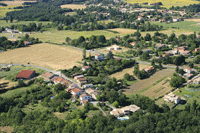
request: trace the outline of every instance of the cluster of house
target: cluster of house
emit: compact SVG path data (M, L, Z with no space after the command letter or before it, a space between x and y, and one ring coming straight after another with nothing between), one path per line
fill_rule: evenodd
M42 75L42 76L45 82L46 81L51 81L55 84L59 84L59 83L67 87L71 84L71 82L65 79L60 76L50 72L47 72Z
M197 75L191 79L187 81L187 84L200 84L200 74Z
M120 50L121 48L120 47L116 45L111 45L113 46L107 47L107 50Z
M84 88L79 88L77 84L73 83L71 84L70 84L67 90L68 92L72 94L72 96L76 97L77 96L78 96L82 105L84 106L87 102L92 101L92 99L96 99L95 100L97 99L97 95L101 95L102 93L97 90L90 88L95 86L92 85L94 84L86 84L82 86Z
M188 67L183 69L185 73L183 76L185 78L189 79L193 77L193 75L194 77L193 72L197 71L191 68Z
M119 117L130 114L131 111L133 113L138 111L139 109L140 111L140 107L139 107L135 105L130 105L122 108L112 109L114 110L110 112L110 114L116 116L114 117Z
M177 96L175 95L177 94L173 94L172 92L164 96L164 100L167 101L173 102L177 104L181 101L181 98Z
M6 66L3 66L1 69L1 71L8 71L10 68L11 67L14 65L10 64Z
M8 28L5 28L5 32L4 30L3 33L19 33L19 31ZM21 33L21 32L20 31L20 33Z
M74 73L76 74L71 75L71 79L72 78L77 81L80 86L81 86L87 83L87 81L84 75L83 75L79 73ZM86 70L90 69L90 66L83 66L82 69L84 71L88 71Z

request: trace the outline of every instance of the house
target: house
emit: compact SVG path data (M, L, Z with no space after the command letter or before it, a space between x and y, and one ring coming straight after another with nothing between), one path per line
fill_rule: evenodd
M50 81L55 75L55 74L48 72L47 72L42 75L42 76L45 81Z
M82 69L82 71L86 71L92 68L89 66L83 66Z
M138 16L138 18L137 20L141 21L139 20L143 20L145 19L141 16Z
M95 56L95 60L101 61L104 60L104 55L96 54Z
M51 78L51 81L55 82L54 81L56 80L58 80L56 79L60 77L58 76L53 76L55 77Z
M173 56L173 53L171 52L165 52L162 56L162 57L166 57Z
M156 44L155 47L155 49L160 49L165 47L165 44Z
M32 43L33 42L25 41L24 42L25 47L27 45L31 45Z
M180 20L177 18L173 18L172 21L174 22L178 22Z
M150 54L151 52L151 50L149 49L144 49L141 51L146 52Z
M107 50L114 50L114 48L112 47L107 47Z
M195 52L199 51L200 49L200 48L195 48Z
M74 73L76 74L72 74L71 77L71 78L75 78L74 77L82 74L79 73Z
M180 53L183 55L191 55L191 51L186 50Z
M78 95L79 96L81 92L82 92L84 91L78 88L75 88L71 90L71 94L74 95Z
M189 73L185 73L184 75L183 73L183 77L189 79L193 77L193 74Z
M62 82L63 81L65 80L61 77L58 77L58 78L54 80L54 84L58 84Z
M81 87L86 88L94 87L94 85L92 84L86 84Z
M85 80L80 80L82 81L78 81L78 84L81 86L87 83L87 81Z
M91 95L92 97L92 98L96 99L97 94L98 95L99 95L103 94L97 90L96 90L89 88L86 90L85 89L86 93L87 93Z
M124 115L123 112L124 111L122 111L118 109L119 110L115 109L114 110L110 112L110 114L115 116L116 117L120 117Z
M82 94L79 96L80 100L86 100L90 101L90 100L92 97L90 95L86 94Z
M73 83L69 85L68 88L77 88L79 86L77 84Z
M134 42L129 43L130 45L134 46L138 43Z
M89 100L84 100L80 101L83 106L85 106L88 101Z
M71 82L67 80L63 80L62 82L61 80L61 84L68 87L71 83Z
M178 47L174 48L173 54L180 53L180 54L184 52L186 49L186 47L184 46L180 47Z
M79 76L75 76L74 79L77 80L79 78L84 78L84 75L77 75Z
M181 100L181 98L177 96L175 95L177 94L173 94L172 92L170 93L169 94L164 96L164 100L167 101L175 102L177 105Z
M166 22L166 19L159 19L159 22Z
M21 71L16 77L16 79L29 79L33 78L36 74L35 70L21 70Z
M143 69L143 70L148 73L152 71L153 69L154 71L154 67L153 66L149 66Z
M187 67L187 68L182 69L187 73L191 74L193 72L192 68Z

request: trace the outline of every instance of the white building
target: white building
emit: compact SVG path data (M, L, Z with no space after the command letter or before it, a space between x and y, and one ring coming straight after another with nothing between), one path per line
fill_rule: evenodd
M95 60L99 60L100 61L104 60L104 56L102 55L96 54L95 56Z
M177 104L181 101L181 98L177 96L175 95L177 94L173 94L172 92L170 93L169 94L164 96L164 100L167 101L173 102Z

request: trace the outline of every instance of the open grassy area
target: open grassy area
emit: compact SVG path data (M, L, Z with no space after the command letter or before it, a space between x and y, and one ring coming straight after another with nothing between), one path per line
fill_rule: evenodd
M83 9L87 7L85 5L73 4L64 4L66 5L61 5L61 8L71 8L72 10L75 9Z
M127 3L133 3L131 4L136 3L137 3L141 4L147 2L149 3L162 2L163 6L161 7L171 8L169 7L175 6L173 7L178 6L187 6L191 4L198 4L199 2L198 1L190 0L166 0L168 1L164 0L126 0Z
M6 20L0 20L0 22L1 26L6 27L6 26L10 26L16 24L14 25L20 24L24 24L25 25L33 22L37 24L40 23L44 24L42 25L47 25L49 23L53 23L49 21L20 21L14 20L13 23L9 23L11 22L9 20L7 24Z
M30 65L40 66L57 70L58 69L67 69L71 68L76 65L77 66L81 65L76 61L81 61L82 59L82 51L72 48L58 45L54 45L45 43L41 43L43 44L38 44L32 45L28 47L24 47L16 49L10 50L3 52L0 53L1 60L0 63L10 63L12 62L14 64L27 64L29 61ZM88 52L87 55L88 56L89 56Z
M17 85L17 82L10 82L9 80L5 80L5 78L1 78L3 79L0 79L0 89L6 89L11 87Z
M115 31L116 31L120 33L121 34L131 34L137 31L138 30L130 29L126 29L120 28L116 28L114 29L110 29L108 30Z
M140 80L136 83L130 86L129 89L124 89L125 92L123 92L127 95L131 95L139 92L143 92L144 88L146 90L148 90L150 86L154 85L159 80L174 73L175 70L171 69L164 69L162 70L157 72L148 78L143 80Z
M0 18L6 17L5 16L7 12L21 10L19 9L12 9L17 6L6 6L2 7L1 5L0 10ZM1 0L0 2L2 2Z
M0 3L4 3L8 5L6 6L20 6L21 5L25 2L36 2L36 1L22 0L15 0L11 1L1 1Z
M7 98L12 97L19 94L23 93L27 90L30 90L32 86L33 87L35 85L31 85L27 87L18 88L13 90L10 90L5 93L0 94L1 97Z
M200 30L200 25L198 25L198 22L192 21L183 21L174 23L170 23L162 22L164 23L156 22L151 22L157 25L162 26L165 28L171 28L176 27L178 29L179 28L180 29L187 30L189 32L190 31L194 31L192 32L196 31L199 32Z
M0 132L5 133L3 132L8 133L12 133L14 129L13 127L7 126L0 126Z
M33 104L35 105L29 104L30 105L25 105L22 109L23 112L28 113L30 111L39 111L43 112L45 110L49 108L47 107L42 106L39 102L38 104Z
M122 79L124 76L124 74L129 73L131 75L133 75L134 67L129 68L125 69L124 69L120 72L115 73L109 76L117 78L118 79ZM139 64L140 71L141 70L145 68L149 66L144 64Z

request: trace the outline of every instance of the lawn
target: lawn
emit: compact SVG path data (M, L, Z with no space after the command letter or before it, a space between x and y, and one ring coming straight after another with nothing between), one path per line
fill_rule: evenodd
M1 58L1 62L0 63L10 63L12 62L14 64L27 64L29 61L30 65L32 65L44 67L56 70L61 69L67 69L71 68L76 65L76 66L80 66L80 64L76 62L82 60L82 51L69 47L57 45L50 44L46 43L41 43L43 44L38 44L32 45L28 47L24 47L6 51L0 53ZM88 56L89 56L88 52L87 55Z
M187 6L191 4L198 4L199 2L198 1L190 0L166 0L168 1L164 0L126 0L127 3L132 3L130 4L137 3L141 4L146 2L151 3L158 2L162 2L163 6L164 7L169 8L173 6L175 7L178 6L182 6L180 7L185 6Z
M154 85L158 83L159 80L174 73L175 70L173 69L164 69L162 70L161 70L157 72L148 78L146 79L140 80L136 83L130 86L129 89L124 89L125 92L123 92L127 95L131 95L136 93L140 93L144 91L144 90L146 91L151 88L148 87L153 87Z
M176 27L176 29L181 29L185 30L189 32L190 31L194 31L192 32L196 31L199 32L200 30L200 25L198 25L198 22L192 21L182 21L180 22L173 23L169 23L163 22L164 23L156 22L151 22L154 24L161 26L163 26L163 28L171 28Z
M122 79L124 76L124 74L129 73L131 75L133 75L134 67L130 67L132 68L123 69L122 71L115 73L109 76L117 78L118 79ZM144 69L144 68L148 67L148 65L142 64L140 62L139 66L140 70Z
M26 90L30 90L32 86L33 87L35 85L31 85L27 87L18 88L13 90L10 90L5 93L0 94L1 97L8 98L12 97L16 95L24 93Z
M72 10L75 9L83 9L87 7L85 5L73 4L67 4L65 5L61 5L61 8L71 8Z

